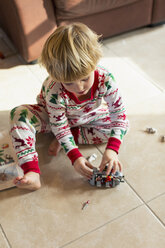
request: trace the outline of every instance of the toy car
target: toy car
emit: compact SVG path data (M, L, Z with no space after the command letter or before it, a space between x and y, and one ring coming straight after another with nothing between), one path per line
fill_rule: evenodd
M106 175L107 166L106 168L105 166L105 169L101 172L96 168L93 169L93 174L92 179L89 180L89 183L93 186L101 187L103 186L107 188L113 188L119 184L121 183L119 182L124 182L124 177L122 173L117 171L116 172L115 174L111 173L108 175Z

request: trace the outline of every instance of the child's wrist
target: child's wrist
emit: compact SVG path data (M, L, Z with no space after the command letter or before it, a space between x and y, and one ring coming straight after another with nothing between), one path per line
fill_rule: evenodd
M118 154L119 149L121 144L121 141L114 137L110 137L107 144L106 149L110 149L114 151Z
M83 156L78 149L79 148L75 148L71 150L67 155L71 161L72 163L73 166L75 162L79 157L83 157Z
M118 152L115 150L111 148L107 148L105 149L110 151L110 152L118 155Z

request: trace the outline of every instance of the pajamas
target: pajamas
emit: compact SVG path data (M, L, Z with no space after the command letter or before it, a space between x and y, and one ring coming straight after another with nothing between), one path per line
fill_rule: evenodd
M107 143L107 147L118 152L120 145L128 127L128 122L126 118L125 111L120 92L112 75L105 69L98 67L95 72L95 80L91 90L91 98L83 101L79 101L76 96L65 89L61 83L57 83L50 78L47 78L44 82L40 93L37 98L38 104L30 105L24 105L14 108L11 112L11 135L13 143L20 165L25 173L32 171L40 173L38 162L38 155L35 149L36 133L45 132L53 132L62 147L73 164L76 159L82 155L79 150L77 144L94 144ZM103 99L105 100L105 104L103 104Z

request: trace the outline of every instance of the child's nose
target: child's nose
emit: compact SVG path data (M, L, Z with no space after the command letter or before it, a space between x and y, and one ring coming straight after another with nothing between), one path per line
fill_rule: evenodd
M83 83L82 82L78 82L80 83L77 83L77 91L79 92L83 91L84 87Z

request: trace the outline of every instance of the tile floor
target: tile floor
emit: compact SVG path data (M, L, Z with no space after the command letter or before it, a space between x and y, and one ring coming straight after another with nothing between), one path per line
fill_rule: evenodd
M90 186L87 181L78 175L70 165L67 157L61 151L57 158L49 157L47 153L48 145L52 137L51 135L43 135L38 137L37 146L42 174L42 188L34 193L14 188L0 192L0 248L34 248L38 247L43 248L78 248L98 247L119 248L165 248L165 143L160 142L161 135L165 135L165 76L164 72L165 66L165 25L154 28L144 28L103 41L104 56L101 62L110 68L119 84L124 97L131 126L130 130L124 141L120 151L120 159L124 165L125 183L113 189L97 189ZM4 33L0 29L0 51L3 51L6 58L0 61L0 83L1 87L0 96L0 131L9 128L8 120L9 110L17 105L25 103L35 103L35 98L40 89L43 80L47 74L39 65L26 65ZM81 146L81 152L86 156L96 152L99 158L93 164L97 166L100 162L105 145L99 146ZM151 126L157 128L157 133L153 135L146 134L144 131L147 126ZM82 212L81 204L90 199L90 205Z

